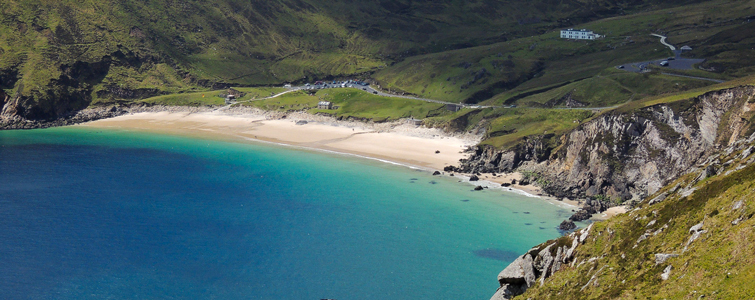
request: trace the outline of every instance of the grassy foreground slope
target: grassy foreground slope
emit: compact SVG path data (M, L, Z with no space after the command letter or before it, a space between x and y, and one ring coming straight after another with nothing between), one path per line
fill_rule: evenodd
M710 157L708 161L647 199L630 212L607 221L594 224L585 243L577 248L574 264L565 266L545 281L543 286L535 285L517 299L755 299L755 257L752 252L755 241L755 167L752 138L726 148L722 153ZM664 261L656 254L670 254Z

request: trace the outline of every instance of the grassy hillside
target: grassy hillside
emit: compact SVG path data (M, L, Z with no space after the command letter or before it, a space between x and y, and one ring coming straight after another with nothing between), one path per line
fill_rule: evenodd
M393 121L398 119L414 117L421 118L450 114L443 104L433 103L409 99L386 97L371 94L352 88L332 89L320 90L314 93L306 91L299 91L286 94L279 97L258 101L247 102L242 104L268 110L291 111L308 111L309 113L330 115L340 119L357 119L378 122ZM338 109L326 110L316 109L319 101L330 101Z
M564 266L541 286L536 285L517 299L750 299L755 298L755 262L751 247L755 241L755 178L755 160L751 143L742 143L731 147L722 153L711 157L708 164L694 170L641 203L635 210L605 222L595 223L585 244L577 248L574 266ZM655 254L673 254L666 262L658 262ZM665 281L661 276L666 270L670 270ZM692 227L699 224L701 228L691 231ZM651 199L661 200L651 205ZM700 232L696 239L694 231Z
M92 104L135 100L163 94L206 90L234 85L267 85L329 77L356 76L387 68L393 63L412 56L488 44L544 32L559 27L643 10L676 5L686 1L628 0L574 1L566 2L538 1L445 0L441 1L414 0L350 1L279 0L143 1L84 1L9 0L0 2L0 87L15 99L13 111L22 116L33 119L46 119L58 117ZM521 69L529 73L538 64L522 58Z
M618 73L614 67L621 64L664 58L673 55L671 51L659 43L659 39L648 34L661 33L669 36L668 41L677 45L691 45L694 50L685 56L708 59L700 66L708 71L699 70L680 72L684 74L722 79L731 79L752 74L755 63L751 58L755 56L755 31L751 22L755 9L755 1L732 1L720 0L661 10L650 10L635 14L603 19L578 25L605 35L605 38L593 41L571 41L561 39L556 31L549 31L544 34L476 47L412 57L373 75L385 89L398 90L437 99L475 103L498 104L502 103L539 106L550 101L556 102L568 94L575 100L590 106L612 105L635 99L712 84L708 82L653 74ZM562 88L547 94L541 94L555 88ZM570 93L575 87L583 92Z

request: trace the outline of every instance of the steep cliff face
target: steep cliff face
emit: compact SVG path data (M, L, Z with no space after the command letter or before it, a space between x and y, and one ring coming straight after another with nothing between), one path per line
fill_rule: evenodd
M466 172L509 172L516 169L538 172L545 191L559 197L585 197L604 196L615 201L639 199L656 192L660 188L686 171L703 157L719 148L727 146L742 137L753 133L753 125L755 86L745 86L707 93L692 99L656 105L629 111L615 111L607 113L581 125L569 133L560 137L559 146L549 150L547 141L556 137L542 136L528 139L514 149L498 151L489 147L479 147L469 159L463 161L459 169Z
M748 137L736 140L701 159L701 163L689 168L677 179L638 203L627 213L603 222L594 223L586 228L537 246L521 256L498 275L500 288L491 299L733 299L751 299L755 291L755 260L752 250L755 236L755 133Z

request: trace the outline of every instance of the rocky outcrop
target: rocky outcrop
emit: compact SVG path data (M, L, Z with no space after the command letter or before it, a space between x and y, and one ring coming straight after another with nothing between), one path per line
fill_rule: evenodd
M573 221L569 220L565 220L559 225L558 229L563 231L567 231L575 229L577 227L575 223Z
M469 173L480 172L511 172L517 170L533 171L540 174L546 192L557 197L586 198L601 196L614 200L641 199L657 191L669 182L699 163L700 159L750 133L755 126L750 122L755 106L751 101L755 96L755 86L744 86L707 93L692 99L655 105L628 111L617 110L603 114L562 136L545 135L529 137L513 148L500 151L489 146L477 146L469 158L461 161L461 165L453 170Z
M583 221L591 218L593 214L601 213L607 210L612 205L608 201L592 199L588 199L585 203L582 208L569 218L572 221Z
M570 234L555 241L552 241L530 250L525 254L519 257L498 274L498 281L500 286L494 295L490 300L497 300L510 299L523 293L538 282L542 285L545 279L561 269L562 266L573 262L575 251L579 245L585 242L593 225L591 225L586 228Z

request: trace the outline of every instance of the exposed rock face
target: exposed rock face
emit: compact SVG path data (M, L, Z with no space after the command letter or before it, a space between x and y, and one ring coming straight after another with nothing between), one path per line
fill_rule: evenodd
M572 263L576 248L586 240L592 225L586 228L572 233L565 238L567 243L565 245L554 242L542 248L537 247L532 249L525 254L519 257L502 271L498 276L500 287L490 300L496 300L511 299L516 296L523 294L529 288L539 281L542 286L544 280L554 273L559 271L564 264Z
M463 161L457 169L464 172L511 172L519 168L540 173L549 184L543 187L546 192L558 197L583 198L600 195L619 200L640 199L654 193L670 181L684 173L718 147L727 146L750 132L753 125L742 115L755 109L755 103L748 103L755 95L755 87L744 86L708 93L693 99L651 106L627 112L615 111L607 113L581 125L571 132L560 137L549 135L530 137L512 149L499 150L486 146L477 147L469 159ZM706 170L706 177L717 170ZM554 138L560 138L560 143L552 143ZM551 153L560 144L558 152Z

